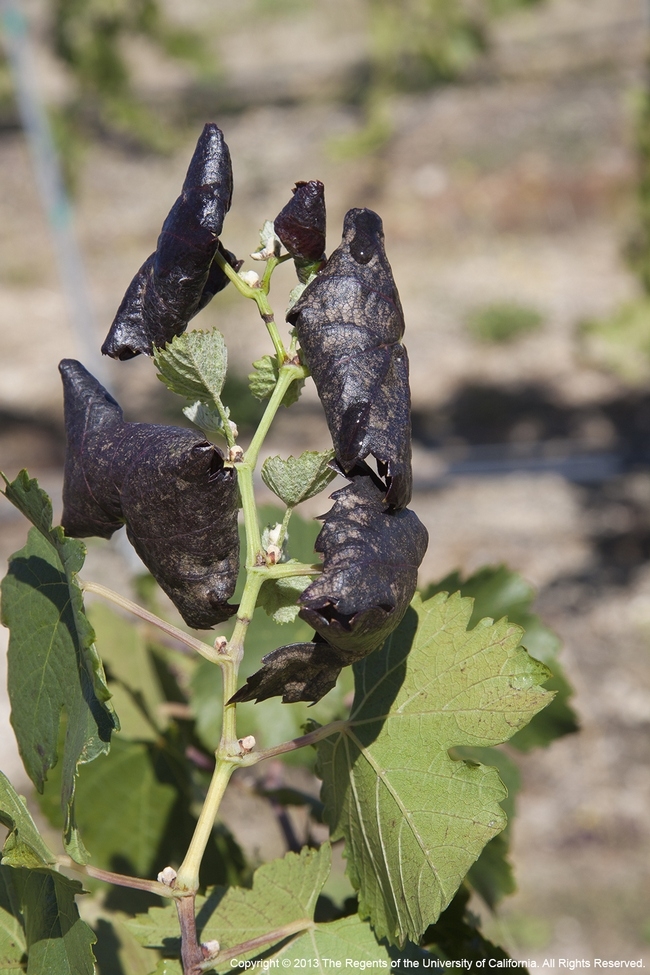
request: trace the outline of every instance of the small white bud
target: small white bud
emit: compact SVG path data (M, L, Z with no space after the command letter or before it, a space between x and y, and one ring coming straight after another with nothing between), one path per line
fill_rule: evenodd
M176 871L171 866L167 866L158 874L157 878L159 882L171 888L173 886L177 876Z
M201 948L205 959L208 960L215 958L218 954L220 950L220 944L216 939L201 943Z
M242 754L246 754L252 752L256 745L256 740L254 736L250 735L238 740Z
M281 549L277 545L271 544L267 546L266 552L268 564L273 565L277 564L280 559L281 555Z
M214 646L218 653L225 653L228 641L224 636L217 636L214 642Z
M230 462L235 463L239 463L243 461L244 457L244 453L242 448L238 445L235 445L229 449L229 458Z
M255 272L251 270L248 271L240 272L239 276L249 287L254 288L259 287L260 281L259 275Z
M230 420L228 421L233 437L236 439L238 436L238 428L235 422Z

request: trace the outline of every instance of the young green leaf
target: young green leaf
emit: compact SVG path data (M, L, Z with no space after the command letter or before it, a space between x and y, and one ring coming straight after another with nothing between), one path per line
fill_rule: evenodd
M295 576L282 579L270 579L265 581L261 587L258 599L258 603L275 622L281 624L292 622L297 616L299 611L298 598L311 582L311 576Z
M108 690L104 683L101 698L97 693L100 664L93 645L94 633L83 612L82 593L71 577L83 562L83 546L69 539L70 549L77 547L79 558L75 564L70 554L65 569L56 549L40 531L31 528L26 546L10 559L8 574L2 582L2 620L10 630L8 657L8 684L12 710L12 722L25 768L40 792L48 773L58 759L58 733L63 709L68 717L68 731L63 749L61 802L65 813L65 843L70 856L84 863L87 857L75 826L73 805L78 765L91 761L109 749L111 734L118 722L107 704Z
M254 372L248 376L251 395L260 400L264 400L270 397L277 383L279 372L277 360L269 355L265 355L253 363ZM295 379L288 388L282 400L282 405L288 407L294 404L299 399L304 383L304 379Z
M95 968L92 946L96 940L94 933L88 925L80 919L75 899L76 895L83 893L82 885L58 873L38 870L19 870L14 872L14 882L20 901L26 939L28 959L28 972L37 975L93 975Z
M440 594L423 603L417 595L400 626L388 639L382 649L355 664L356 697L345 729L318 744L319 774L323 781L324 814L334 840L345 837L349 878L359 891L360 915L370 920L377 936L402 945L407 938L416 942L450 902L465 874L485 846L506 824L500 803L506 793L495 769L451 760L448 749L461 745L490 746L507 740L551 699L541 687L549 671L520 647L521 628L485 619L472 630L467 629L472 610L471 600Z
M49 849L40 834L26 806L24 798L16 793L6 776L0 771L0 821L9 831L2 853L2 863L6 866L35 868L51 866L56 863L56 857Z
M176 336L165 347L153 349L153 361L159 371L158 377L170 391L193 400L199 400L206 403L220 400L221 394L227 371L227 351L224 339L220 332L215 329L210 332L194 331Z
M151 355L153 347L161 347L185 330L190 320L219 291L228 284L227 276L213 259L218 249L230 266L239 267L236 258L222 247L219 241L225 215L230 207L232 192L232 172L229 151L220 129L213 123L206 125L199 139L184 182L182 192L164 222L155 251L144 263L131 282L102 347L102 353L125 360L141 353Z
M382 221L373 211L354 208L346 213L342 242L324 267L287 314L287 320L294 326L324 409L338 462L347 475L371 453L376 459L380 475L386 482L385 500L399 510L409 504L412 490L408 358L401 341L404 331L404 319L398 294L384 249Z
M229 425L232 436L236 439L238 432L236 425L230 419L230 411L228 407L222 406L221 410L209 404L200 401L196 401L190 405L182 409L183 414L210 439L216 436L221 436L228 440L228 433L225 423Z
M278 456L267 458L262 466L261 473L262 478L267 487L289 507L293 507L321 492L336 477L336 472L328 466L335 456L333 451L318 452L314 451L306 451L298 457L290 456L285 460Z
M558 657L561 646L559 637L530 611L536 595L534 588L518 574L501 565L484 567L465 580L457 572L428 587L422 598L442 591L451 592L460 591L462 595L473 597L475 603L469 626L488 616L498 620L503 616L525 629L525 635L522 642L531 655L546 664L553 673L544 686L555 695L550 705L532 719L530 723L513 737L510 744L522 751L527 751L535 747L545 747L557 738L578 731L577 717L569 702L574 691L563 673Z
M64 382L66 431L68 439L64 476L62 525L70 535L109 537L125 522L129 540L164 591L169 595L190 627L207 628L230 617L237 609L227 602L234 592L239 569L238 494L235 468L225 466L221 452L213 444L198 439L192 430L151 424L125 423L120 407L101 385L76 360L63 360L59 367Z

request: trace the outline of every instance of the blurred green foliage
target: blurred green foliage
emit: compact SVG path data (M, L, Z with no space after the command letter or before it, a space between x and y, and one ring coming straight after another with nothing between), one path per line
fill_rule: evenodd
M335 149L341 154L368 152L378 148L390 137L392 129L387 106L387 97L394 93L420 91L457 79L489 48L492 20L517 9L534 6L541 0L482 0L478 4L461 0L402 0L401 4L390 0L368 0L369 58L365 76L360 78L353 97L363 108L364 124L360 132L337 143Z
M512 302L498 302L476 308L469 315L467 321L467 327L474 338L487 343L506 343L538 329L542 325L543 317L537 310Z
M627 248L627 256L631 266L637 275L645 293L650 295L650 65L647 71L646 87L639 94L636 115L637 194L637 205L636 226Z
M135 38L144 41L159 57L183 61L203 76L215 71L215 65L202 37L195 31L172 24L163 12L158 0L53 0L50 17L49 36L53 53L65 66L72 84L71 93L66 102L53 112L54 135L62 158L64 173L68 186L73 186L85 144L89 136L100 134L115 139L132 148L161 152L169 151L175 143L174 128L162 113L147 105L134 84L128 49Z

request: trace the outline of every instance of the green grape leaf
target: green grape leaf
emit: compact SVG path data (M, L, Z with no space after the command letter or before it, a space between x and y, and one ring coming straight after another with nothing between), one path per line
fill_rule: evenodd
M116 735L109 754L81 771L77 786L76 814L79 828L92 851L94 864L103 868L111 868L115 858L119 857L129 863L124 872L132 871L134 875L145 876L156 866L155 858L177 797L177 790L172 785L158 779L156 755L146 744L126 741ZM42 811L54 825L58 825L57 804L48 787L40 803ZM115 811L115 815L107 815L107 801Z
M314 915L317 899L330 871L331 853L329 845L325 844L318 850L304 848L300 854L289 853L283 858L264 865L255 872L252 888L213 888L206 897L198 897L196 903L201 942L219 940L222 962L218 957L214 965L219 971L231 968L230 959L242 961L257 956L264 950L266 956L287 959L309 958L313 963L309 967L323 973L322 957L344 961L347 957L356 961L386 961L384 967L390 967L386 948L378 944L369 926L361 921L357 915L326 923L315 923ZM172 905L162 908L151 908L147 915L139 915L127 924L140 943L149 947L162 947L168 953L179 944L170 938L176 922L175 910ZM257 943L242 952L234 952L237 947L253 940ZM181 970L172 967L161 968L156 970L170 974ZM276 951L266 952L274 945L279 945Z
M236 426L229 420L230 412L227 407L222 407L223 416L214 406L197 400L189 406L183 408L182 413L209 438L216 436L226 437L226 431L224 425L224 417L230 424L230 428L236 438L238 433Z
M132 623L102 603L96 602L89 607L87 614L96 635L96 641L109 677L108 685L113 697L113 702L120 716L120 737L132 740L155 741L168 722L162 718L161 707L165 700L149 649L138 625Z
M460 591L463 596L473 597L474 605L470 627L485 617L499 619L504 616L526 630L522 642L531 655L548 666L552 674L544 685L547 690L554 692L554 698L550 705L537 715L511 739L511 745L525 752L535 747L545 747L555 739L578 730L577 717L569 702L574 690L565 677L558 659L561 643L556 634L531 612L536 591L518 574L501 565L484 567L465 580L456 572L429 586L423 594L424 598L443 591L450 592Z
M68 716L68 729L63 747L61 804L65 811L65 843L67 852L79 862L86 862L87 856L74 822L74 792L78 766L108 751L112 731L119 725L111 706L102 665L94 645L94 632L84 612L82 593L76 578L85 557L85 547L80 541L66 537L60 528L51 529L51 506L49 498L22 472L7 488L7 496L38 526L30 530L27 545L10 559L8 573L2 583L2 621L10 630L8 657L8 686L12 709L12 723L26 771L41 792L48 772L58 760L58 732L63 709Z
M298 598L311 582L312 578L308 576L295 576L282 579L271 579L264 582L260 590L258 598L258 603L275 622L281 624L292 622L296 619L300 608L297 602Z
M21 911L17 893L14 882L16 872L8 867L0 866L0 975L13 975L17 972L26 970L23 961L26 955L27 944L25 936Z
M521 784L519 770L512 760L501 750L493 748L480 748L462 747L453 750L452 757L471 761L496 768L507 790L507 796L500 802L507 817L507 823L504 830L487 843L476 862L472 865L466 878L491 909L495 909L498 903L504 896L514 893L516 888L512 866L508 858L509 852L511 825L515 814L515 798Z
M215 329L210 332L194 331L175 336L170 343L163 347L154 349L153 360L159 371L158 377L170 391L194 401L210 402L220 400L227 369L227 351L224 339L220 332Z
M327 843L318 850L303 848L300 854L289 853L283 858L261 866L255 871L252 888L233 887L226 890L217 886L204 898L197 898L196 911L201 930L201 941L218 940L222 951L252 939L265 936L272 932L281 932L266 942L267 946L312 926L316 902L329 873L331 864L331 851ZM175 907L169 905L162 908L151 908L147 915L136 917L128 926L140 943L150 947L164 946L169 940L169 932L174 929ZM248 954L257 954L259 947Z
M27 945L28 961L28 972L32 975L93 975L95 968L92 947L96 939L90 927L80 919L74 896L83 893L82 885L60 874L48 871L20 870L15 872L14 880L20 899Z
M296 457L290 456L285 460L278 456L267 458L262 465L261 472L262 479L268 488L288 506L292 507L320 493L336 477L336 473L328 466L335 456L333 450L323 452L307 451Z
M360 916L370 919L377 936L402 945L407 938L416 942L450 902L461 881L488 841L505 827L505 815L499 804L506 792L495 769L451 760L448 749L464 745L490 746L507 740L550 700L550 695L539 686L548 678L548 669L519 646L522 630L506 621L485 620L468 632L472 600L440 594L423 603L417 595L401 624L380 649L354 664L356 692L350 716L342 731L319 743L319 774L323 781L324 814L334 840L345 837L349 879L359 892Z
M51 852L42 838L26 806L24 798L16 793L6 776L0 771L0 821L9 831L2 853L1 863L8 866L35 868L54 865L56 861L55 855Z
M277 953L280 958L304 964L312 971L316 971L323 975L331 971L331 967L323 962L324 958L339 961L345 966L361 969L373 968L390 969L390 961L385 946L378 944L369 925L361 920L358 913L329 923L319 924L291 942Z
M253 363L254 372L248 375L250 391L255 398L262 400L269 398L275 388L279 375L277 359L269 355L265 355ZM304 379L294 380L288 388L280 404L288 408L299 399L304 383Z

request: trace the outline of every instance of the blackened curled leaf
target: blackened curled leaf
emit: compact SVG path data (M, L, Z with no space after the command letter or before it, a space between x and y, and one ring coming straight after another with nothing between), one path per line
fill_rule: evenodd
M296 182L292 197L275 219L274 224L275 232L286 249L293 258L308 264L318 263L324 259L326 226L326 213L323 183L317 180Z
M426 552L428 533L413 511L388 509L383 498L383 487L367 465L359 465L352 474L352 483L332 495L335 503L323 520L324 525L316 541L315 549L323 555L323 573L299 596L300 616L317 630L314 642L278 648L263 659L263 667L230 699L236 703L281 694L285 704L301 700L316 702L334 685L341 668L360 659L382 645L404 616L416 589L418 568Z
M385 252L382 222L378 215L368 209L352 209L346 214L342 241L319 273L288 313L287 320L295 326L306 362L311 371L325 412L337 459L347 475L371 453L376 460L379 474L386 482L385 500L398 510L407 506L410 500L412 488L410 430L410 399L407 352L401 342L404 331L404 318L399 297Z
M215 123L208 123L198 141L180 195L165 220L154 251L137 272L127 290L102 348L103 353L114 358L127 359L141 353L151 355L153 346L160 347L185 330L191 318L227 285L229 279L214 258L218 250L230 266L239 267L236 258L219 243L225 215L230 207L232 192L232 171L229 151L222 132Z
M76 360L63 360L59 367L63 379L67 444L64 478L62 524L67 534L77 538L94 535L107 538L125 523L128 537L138 554L190 627L207 628L232 616L237 609L227 602L234 592L239 566L239 546L237 525L238 495L235 468L225 466L220 450L188 429L154 424L124 422L121 408L99 382Z

